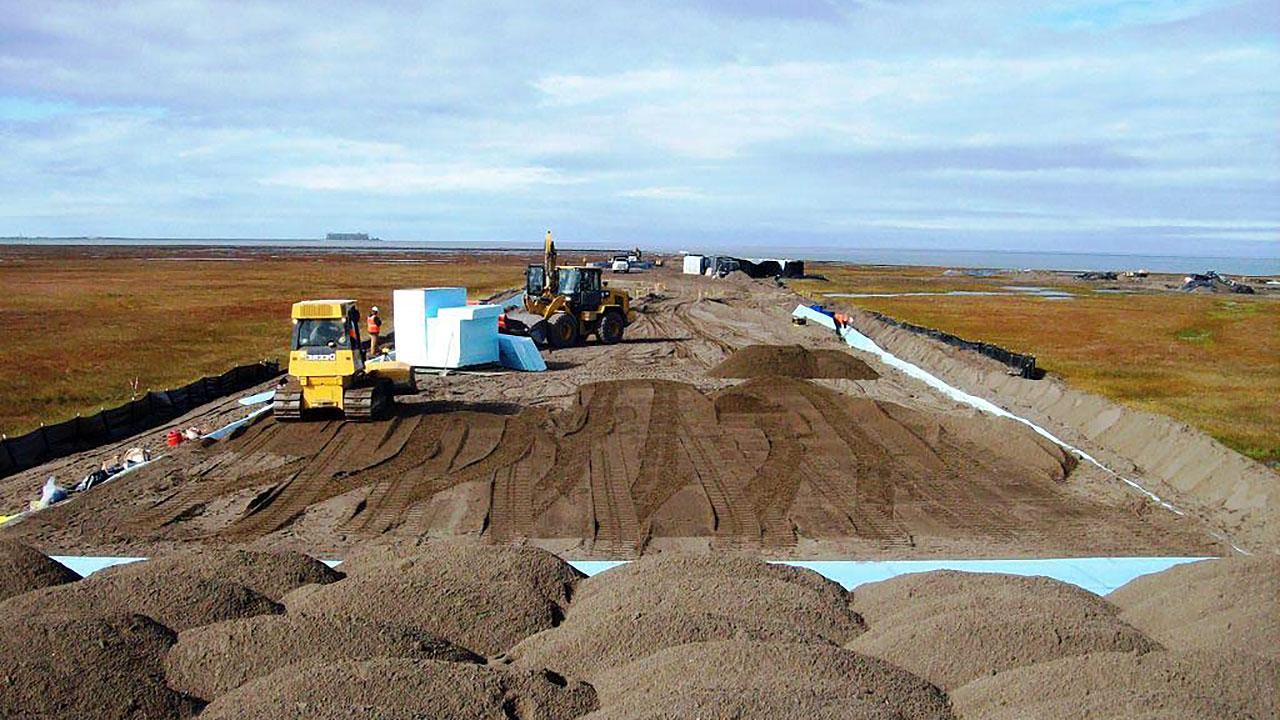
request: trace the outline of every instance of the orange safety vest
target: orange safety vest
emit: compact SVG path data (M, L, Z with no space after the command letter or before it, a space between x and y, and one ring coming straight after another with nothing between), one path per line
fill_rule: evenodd
M381 321L380 317L376 315L370 315L367 320L367 330L370 335L376 335L380 333Z

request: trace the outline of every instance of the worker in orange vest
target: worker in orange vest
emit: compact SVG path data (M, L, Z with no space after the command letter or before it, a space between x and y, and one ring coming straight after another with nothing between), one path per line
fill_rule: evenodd
M372 306L367 319L367 331L370 337L370 348L369 352L370 356L375 356L379 353L380 338L380 334L382 323L377 306Z

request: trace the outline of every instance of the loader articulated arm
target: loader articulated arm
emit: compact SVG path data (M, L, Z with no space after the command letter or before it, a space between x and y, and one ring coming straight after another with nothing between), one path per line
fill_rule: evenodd
M558 288L557 255L551 231L547 230L544 243L544 281L547 294L554 295L558 293Z

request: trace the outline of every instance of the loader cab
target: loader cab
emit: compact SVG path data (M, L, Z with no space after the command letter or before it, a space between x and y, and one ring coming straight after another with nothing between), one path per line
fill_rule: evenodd
M602 281L602 272L600 268L569 267L559 267L558 272L559 293L565 296L573 308L595 311L604 299L604 291Z
M542 295L546 284L546 275L545 268L541 265L528 265L526 272L526 285L525 292L527 296L534 297L538 297Z

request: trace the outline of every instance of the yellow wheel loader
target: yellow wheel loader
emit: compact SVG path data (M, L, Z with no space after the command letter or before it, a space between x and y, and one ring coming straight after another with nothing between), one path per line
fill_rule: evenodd
M367 370L359 332L360 315L354 300L309 300L292 305L292 335L287 381L276 392L273 403L273 413L277 420L296 420L309 411L323 409L340 410L348 420L369 420L381 415L394 403L392 379L377 372Z
M507 333L527 335L539 345L560 348L583 343L593 333L601 343L612 344L621 341L626 327L636 320L628 292L608 288L602 277L602 268L558 265L552 233L548 231L545 238L543 264L527 266L523 311L507 312L501 325Z

